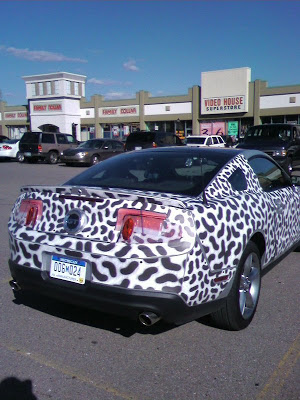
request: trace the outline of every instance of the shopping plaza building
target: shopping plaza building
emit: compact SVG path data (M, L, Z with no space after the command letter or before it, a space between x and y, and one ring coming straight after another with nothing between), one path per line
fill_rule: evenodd
M188 89L186 94L173 96L153 97L145 90L138 91L135 98L119 100L105 100L102 95L93 95L89 101L85 97L86 76L65 72L61 72L28 76L23 77L26 88L27 105L9 106L4 101L0 101L0 134L13 138L21 137L24 131L58 131L72 134L81 141L96 137L110 137L122 139L135 129L148 130L171 131L181 136L207 134L233 135L241 138L248 127L256 124L285 122L300 123L300 84L290 86L268 87L267 81L257 80L251 82L251 69L247 67L233 69L205 72L201 73L201 84Z

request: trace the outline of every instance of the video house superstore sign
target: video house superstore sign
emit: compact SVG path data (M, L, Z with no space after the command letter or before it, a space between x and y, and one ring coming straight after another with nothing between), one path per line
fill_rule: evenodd
M203 101L204 108L206 113L215 113L220 112L224 113L239 112L245 112L246 110L245 101L245 97L244 95L240 95L238 96L230 96L222 97L208 98L204 98Z

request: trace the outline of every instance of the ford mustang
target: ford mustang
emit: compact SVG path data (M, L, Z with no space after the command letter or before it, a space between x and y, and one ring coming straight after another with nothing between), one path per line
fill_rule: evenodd
M230 330L239 330L248 326L256 311L260 292L262 270L272 267L300 245L300 189L277 163L264 153L255 150L182 147L171 147L128 152L97 164L60 186L23 186L14 206L8 223L10 250L9 265L12 277L10 284L16 296L20 297L27 292L37 292L60 300L89 307L103 312L137 319L148 327L161 319L168 323L181 324L208 314L217 326Z

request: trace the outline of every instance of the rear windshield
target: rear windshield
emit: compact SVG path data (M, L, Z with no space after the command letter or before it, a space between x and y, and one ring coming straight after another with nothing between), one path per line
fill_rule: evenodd
M142 142L146 143L155 141L155 133L153 132L132 132L127 138L126 142L128 143L137 142L142 143Z
M287 141L291 140L292 136L292 131L291 127L289 127L278 125L262 125L260 126L254 126L248 129L247 133L246 133L244 141L257 141L274 140Z
M39 143L39 139L40 133L29 132L25 132L20 140L21 143L32 143L36 144Z
M202 157L200 153L186 151L176 152L162 152L156 150L148 152L136 152L128 153L111 158L87 170L66 183L68 185L108 188L122 188L139 190L143 191L160 192L197 196L210 181L214 176L232 156L227 153L220 153L211 152Z
M102 146L104 142L105 141L99 140L88 140L82 143L78 146L79 148L92 149L100 149Z
M197 137L199 138L193 137L188 137L186 143L189 144L204 144L206 139L205 137Z

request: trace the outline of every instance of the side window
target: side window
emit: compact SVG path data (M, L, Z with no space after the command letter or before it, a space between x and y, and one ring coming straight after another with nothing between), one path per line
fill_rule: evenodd
M116 141L114 142L112 142L112 148L116 150L122 150L123 148L123 144Z
M257 176L261 186L264 191L271 191L285 187L290 186L290 182L288 178L279 167L270 160L262 157L255 157L248 162Z
M54 134L48 133L43 133L42 136L42 143L51 144L55 143L55 139Z
M211 145L212 144L212 140L211 137L209 137L206 142L206 145Z
M112 143L108 141L106 141L103 145L103 149L107 150L111 150L112 148Z
M218 144L218 138L216 137L211 138L213 139L213 143L216 144Z
M240 168L237 168L228 179L229 182L234 190L239 191L243 191L247 189L247 181L243 172Z
M56 136L57 140L57 143L60 144L68 144L68 142L65 136L66 135L61 134L57 134Z
M71 135L65 135L65 137L67 141L67 143L72 144L76 143L76 142L73 136Z

